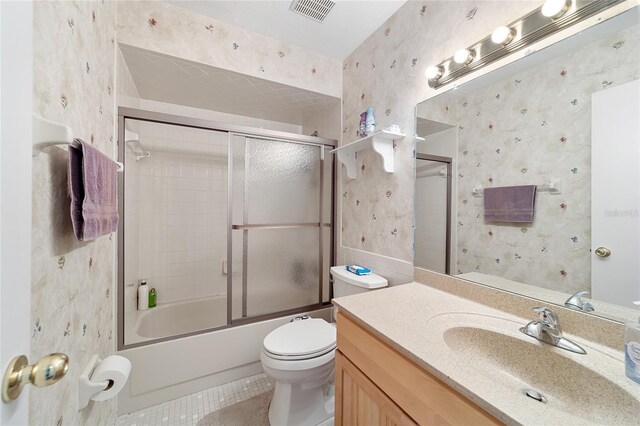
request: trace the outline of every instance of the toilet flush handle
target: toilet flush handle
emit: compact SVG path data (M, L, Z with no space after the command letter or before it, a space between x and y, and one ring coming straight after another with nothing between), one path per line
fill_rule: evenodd
M297 316L294 318L289 321L292 322L297 321L310 319L310 316L306 314L302 314L304 315Z

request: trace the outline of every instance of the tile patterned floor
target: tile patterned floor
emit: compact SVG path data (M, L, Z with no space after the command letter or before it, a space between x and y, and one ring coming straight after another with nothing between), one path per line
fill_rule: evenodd
M195 426L200 419L211 412L250 398L273 389L275 382L265 374L262 373L189 395L141 410L117 417L109 425L114 426Z

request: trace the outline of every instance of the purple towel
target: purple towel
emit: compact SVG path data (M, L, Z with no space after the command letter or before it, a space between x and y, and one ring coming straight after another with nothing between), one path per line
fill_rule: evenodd
M533 223L536 189L536 185L526 185L524 186L517 186L488 188L484 189L484 220L490 222L510 222Z
M116 231L119 219L117 203L117 166L115 162L105 155L80 139L75 139L69 148L69 190L71 198L71 217L75 235L78 240L85 241L93 240L100 236L108 234Z

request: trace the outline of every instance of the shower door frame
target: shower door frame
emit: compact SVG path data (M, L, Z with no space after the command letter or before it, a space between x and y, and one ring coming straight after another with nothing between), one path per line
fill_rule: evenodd
M445 253L445 274L449 276L451 269L451 235L452 191L452 179L453 161L451 157L440 156L436 155L420 153L416 153L416 160L423 160L436 162L446 164L447 171L446 220L446 230Z
M329 252L330 266L334 265L336 252L335 223L336 214L335 195L337 174L335 156L330 157L331 167L330 223L323 223L323 203L324 167L328 150L337 147L336 140L279 131L232 124L126 107L118 107L118 127L117 150L118 161L125 162L125 120L128 119L228 133L228 161L227 236L227 323L221 326L135 343L125 344L124 291L125 293L124 268L125 188L126 171L118 178L118 191L120 223L117 232L118 243L117 248L117 284L117 350L123 350L234 327L312 310L325 308L331 304L332 287L329 276L329 302L323 302L323 278L324 246L323 229L328 226L330 230ZM233 136L239 136L318 146L321 154L320 181L320 215L318 224L319 234L319 303L260 315L232 319L232 276L233 266L231 262L232 232L233 226L231 213L233 197L233 182L231 174L233 170ZM277 224L269 227L291 228L309 224ZM243 298L247 299L245 291ZM246 278L246 271L242 274Z

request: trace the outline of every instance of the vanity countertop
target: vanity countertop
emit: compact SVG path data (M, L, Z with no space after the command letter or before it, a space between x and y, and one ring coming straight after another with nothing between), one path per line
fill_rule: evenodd
M414 282L381 290L333 299L338 309L349 314L368 330L432 374L507 424L629 424L629 413L640 412L640 386L624 376L624 353L568 334L564 336L586 348L587 355L576 354L542 343L517 331L534 317L522 318L422 284ZM485 345L481 336L471 333L463 346L448 347L443 336L448 333L448 337L463 329L455 327L473 326L477 323L488 332L487 336L499 336L504 332L508 337L505 345ZM509 375L509 383L504 385L473 357L480 352L482 359L494 358L501 371ZM524 377L532 371L538 371L540 375L562 376L556 386L536 388L536 376ZM524 355L517 359L520 367L512 369L507 351L513 350L509 342L516 343ZM540 390L548 399L546 405L523 395L525 387ZM572 366L573 361L587 367L588 377L582 372L567 371L566 365ZM560 371L553 371L559 356L570 361L560 363L565 367ZM522 344L540 346L534 351L523 351ZM593 387L593 392L583 392L587 387ZM633 423L638 424L640 417L638 413ZM606 391L615 388L620 390L615 392ZM539 369L531 368L536 362ZM455 329L453 334L446 330ZM548 354L550 359L543 359Z

